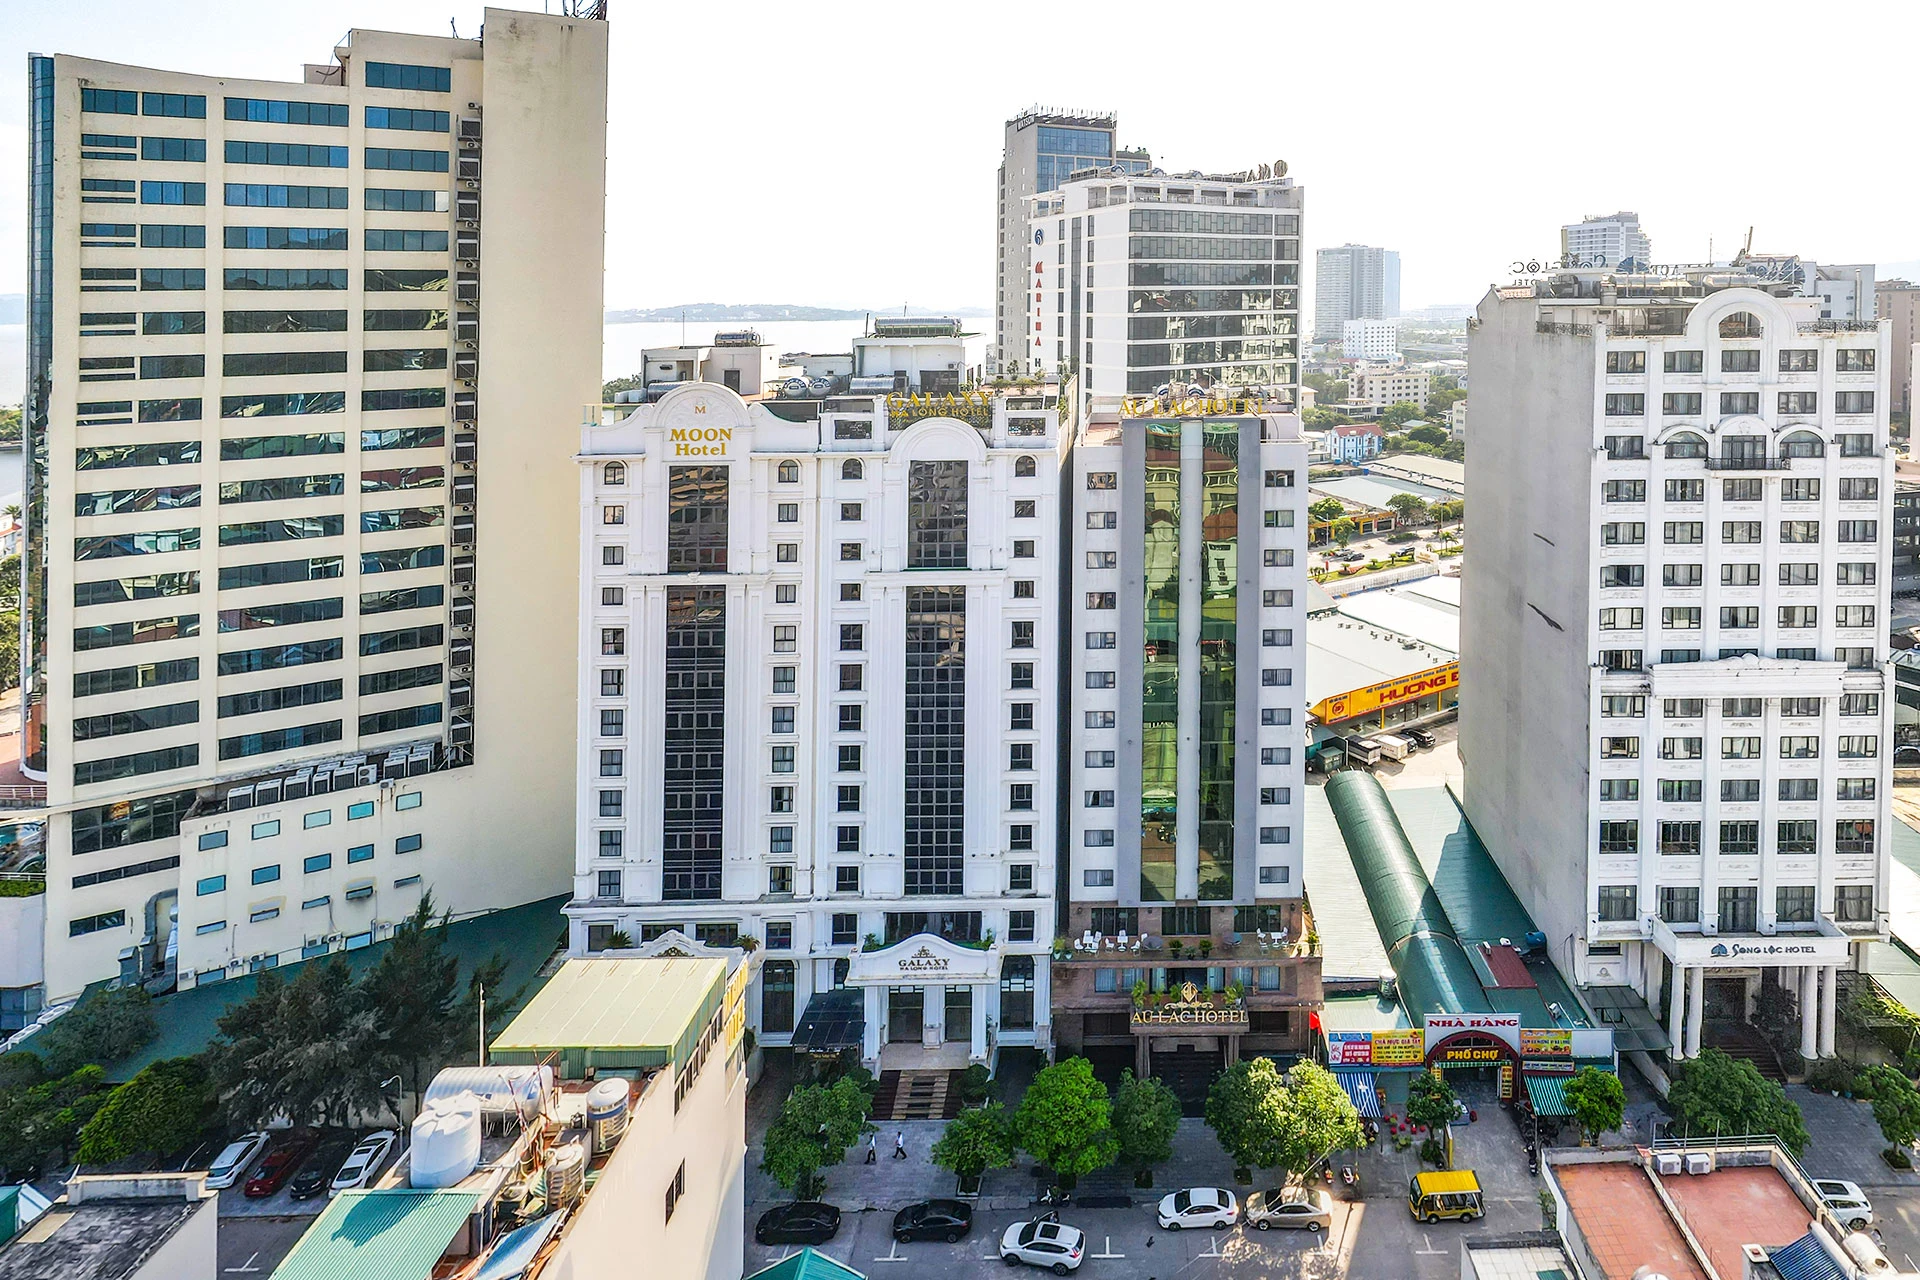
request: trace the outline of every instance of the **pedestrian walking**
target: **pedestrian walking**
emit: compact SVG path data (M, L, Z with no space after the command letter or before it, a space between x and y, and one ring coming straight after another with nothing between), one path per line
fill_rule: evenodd
M907 1158L903 1131L897 1131L893 1158L897 1160Z
M877 1154L876 1137L870 1136L868 1148L865 1159L866 1164L871 1165L877 1163Z

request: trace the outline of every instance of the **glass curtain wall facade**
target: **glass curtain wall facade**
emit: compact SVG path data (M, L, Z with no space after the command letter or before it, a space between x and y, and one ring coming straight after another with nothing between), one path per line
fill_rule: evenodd
M1203 426L1202 482L1201 579L1199 726L1198 892L1201 899L1227 900L1234 896L1234 861L1237 604L1239 505L1239 427L1233 424Z
M22 566L21 636L23 708L22 765L37 775L46 769L47 590L46 493L48 452L47 435L53 352L53 309L55 63L52 58L30 58L29 181L29 262L26 390L22 421L25 452L23 511L26 535Z
M1036 163L1036 191L1041 192L1053 191L1077 170L1110 164L1114 155L1114 133L1107 129L1073 128L1054 126L1042 126L1038 129Z
M907 593L904 764L904 888L907 895L961 895L964 891L965 587L914 588Z
M663 898L670 901L717 899L722 895L723 778L726 617L724 588L679 586L667 590L662 848Z
M1145 569L1141 755L1141 900L1167 903L1175 899L1178 809L1178 716L1181 571L1180 428L1147 428L1145 448Z
M724 465L674 466L669 473L668 572L726 572L728 545L728 467Z
M963 461L913 461L909 478L909 568L966 568L968 564L968 464Z

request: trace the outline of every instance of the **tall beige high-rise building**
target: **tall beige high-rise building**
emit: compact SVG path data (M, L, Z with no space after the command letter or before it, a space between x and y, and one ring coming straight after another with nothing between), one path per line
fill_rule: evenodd
M48 809L44 995L53 1000L113 975L188 986L382 939L427 893L459 914L565 893L571 869L577 481L571 457L581 405L599 398L607 55L605 21L489 9L474 40L357 30L289 83L187 75L57 55L30 58L30 258L24 752L27 774L45 781Z
M1890 321L1890 408L1893 413L1910 414L1912 409L1913 349L1916 342L1920 342L1920 286L1901 279L1879 281L1875 287L1877 316Z

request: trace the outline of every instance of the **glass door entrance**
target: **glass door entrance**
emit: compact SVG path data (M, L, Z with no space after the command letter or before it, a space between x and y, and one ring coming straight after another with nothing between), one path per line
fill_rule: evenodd
M924 999L921 987L890 988L888 995L888 1042L893 1043L910 1043L917 1044L921 1041L924 1012Z
M944 1039L949 1042L956 1041L969 1042L971 1037L972 988L967 986L945 988L945 1022Z

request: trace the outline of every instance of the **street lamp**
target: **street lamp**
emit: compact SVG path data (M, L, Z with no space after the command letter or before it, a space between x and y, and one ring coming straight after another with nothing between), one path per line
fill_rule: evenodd
M397 1123L401 1130L401 1142L403 1151L406 1145L408 1134L408 1127L401 1116L399 1099L396 1094L391 1107ZM384 1096L389 1086L396 1086L402 1084L402 1078L398 1073L379 1083L378 1087Z

